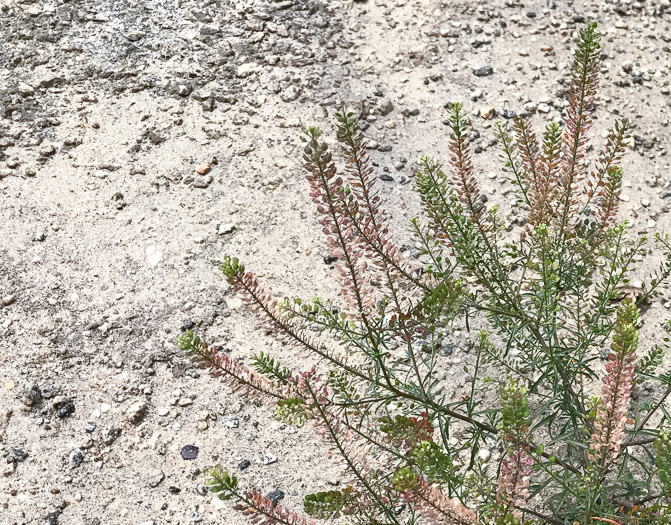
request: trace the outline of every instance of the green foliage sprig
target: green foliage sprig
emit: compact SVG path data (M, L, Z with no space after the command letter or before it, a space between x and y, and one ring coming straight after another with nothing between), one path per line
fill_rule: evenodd
M252 358L252 365L258 372L267 376L272 379L283 383L287 382L291 375L290 370L285 367L281 366L279 362L273 357L266 355L262 352L258 352L260 353Z

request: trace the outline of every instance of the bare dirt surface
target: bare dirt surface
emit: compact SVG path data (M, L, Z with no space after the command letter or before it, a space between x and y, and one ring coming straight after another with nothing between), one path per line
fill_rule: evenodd
M96 0L0 0L0 524L141 524L242 523L246 520L212 498L203 487L202 469L218 461L236 473L244 486L285 493L283 504L299 509L304 494L338 483L338 475L307 428L286 427L273 420L271 409L240 397L194 368L175 347L176 337L188 326L241 361L262 349L304 369L303 358L270 340L229 290L217 268L226 253L240 256L278 295L338 295L300 165L299 124L328 122L342 99L363 116L385 206L391 211L398 241L410 258L417 256L406 222L419 213L411 179L420 152L446 158L445 103L461 99L472 114L474 161L489 199L502 205L511 228L521 227L498 161L491 119L528 113L538 125L561 118L566 102L567 71L575 31L587 20L597 21L604 34L600 113L593 132L595 154L603 144L603 131L619 115L627 115L638 127L626 160L622 215L633 222L632 232L669 231L669 76L671 72L671 2L667 0L574 1L564 0L374 0L349 2L332 0ZM461 334L443 367L456 396L463 392L459 363L467 357L469 335ZM671 296L658 297L644 317L644 335L660 332ZM197 458L184 460L181 452L186 445L198 446ZM207 162L212 170L201 175L196 169ZM644 259L643 270L652 269L653 257Z

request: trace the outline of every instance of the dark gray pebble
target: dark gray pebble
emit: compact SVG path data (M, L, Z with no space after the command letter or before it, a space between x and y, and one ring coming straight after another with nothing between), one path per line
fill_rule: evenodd
M266 497L268 500L272 501L274 506L277 506L279 503L285 496L284 492L278 489L278 490L271 491Z
M182 448L181 453L183 459L187 460L191 460L195 459L198 455L199 449L197 446L193 445L187 445Z
M9 453L8 458L8 462L16 463L20 463L24 461L28 458L28 454L20 448L12 448Z
M69 399L65 399L55 404L54 408L56 409L56 416L62 419L71 416L75 411L75 406L73 402Z
M473 74L476 76L480 77L484 77L491 76L493 73L493 68L490 66L483 66L473 70Z
M85 455L83 451L79 449L76 449L71 452L69 460L72 468L77 468L83 463L85 459Z

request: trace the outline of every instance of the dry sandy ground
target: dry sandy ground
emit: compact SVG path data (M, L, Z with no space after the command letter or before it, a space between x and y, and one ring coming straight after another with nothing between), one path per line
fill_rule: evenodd
M332 0L52 0L0 0L0 459L0 524L141 524L242 523L245 519L215 503L202 486L202 469L217 461L238 472L242 485L285 492L285 504L299 509L303 495L338 481L307 428L296 429L275 423L271 412L197 372L174 346L182 327L189 326L242 360L260 350L281 356L289 366L299 359L264 335L225 284L217 266L228 252L239 256L279 295L337 295L300 164L298 140L301 123L325 123L343 99L365 119L379 174L393 178L379 184L400 244L415 257L406 221L419 213L411 179L420 152L445 157L445 103L463 100L480 134L474 141L476 167L490 201L502 204L511 223L518 217L505 194L507 184L493 146L492 110L502 118L526 112L538 123L561 119L572 40L583 20L596 20L605 34L599 120L594 131L596 152L603 143L602 131L619 115L629 116L639 127L624 166L627 175L622 214L633 221L633 232L669 230L669 103L671 9L669 0L574 1L566 0L374 0L350 2ZM671 297L661 296L644 318L646 333L658 331ZM197 459L184 461L180 453L186 444L200 447ZM459 369L460 349L443 366ZM212 171L200 176L195 168L210 162ZM475 76L474 69L491 66L491 75ZM453 388L458 395L463 384L455 374ZM242 472L237 465L244 459L252 464Z

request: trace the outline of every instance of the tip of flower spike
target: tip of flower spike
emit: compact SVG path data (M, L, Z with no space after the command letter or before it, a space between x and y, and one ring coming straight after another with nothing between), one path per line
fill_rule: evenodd
M587 38L592 39L596 39L600 38L601 34L597 30L597 23L593 21L585 24L584 28L580 30L580 36L582 40Z
M431 156L426 154L422 154L418 159L417 164L421 166L421 168L425 170L437 168L438 164L435 159Z
M463 109L463 105L461 102L457 101L451 101L453 102L449 102L443 107L449 111L460 111Z
M597 30L597 26L596 22L589 22L580 32L578 40L578 51L592 53L599 49L599 43L601 35Z
M231 258L230 256L226 256L220 268L227 278L235 277L244 273L244 265L236 258Z
M186 330L184 334L178 337L177 342L177 346L183 351L188 352L192 350L200 348L200 338L190 330Z
M301 140L304 142L309 142L318 138L322 136L323 132L318 126L306 126L302 128L303 135L301 135Z
M205 472L205 486L221 500L228 500L233 496L238 484L237 478L224 470L222 466L218 465L213 467L208 468Z
M345 106L342 106L340 110L335 113L336 120L343 124L356 124L356 120L355 116L353 112L348 110Z

